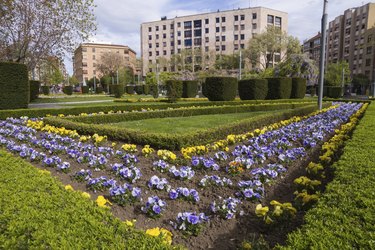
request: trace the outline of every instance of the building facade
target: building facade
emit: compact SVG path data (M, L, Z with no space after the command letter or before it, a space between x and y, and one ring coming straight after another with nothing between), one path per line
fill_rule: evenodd
M288 13L261 7L254 8L249 8L225 11L220 11L209 13L178 17L168 19L164 17L159 21L149 22L141 24L141 49L143 65L142 69L143 75L157 70L164 71L175 71L182 70L185 62L193 64L192 71L194 71L196 65L207 59L211 56L215 58L220 55L230 55L238 52L246 47L250 39L255 35L265 31L268 25L273 25L279 27L287 33L288 21ZM176 55L185 55L180 63L172 64L162 63L176 58ZM158 64L158 69L154 66Z
M321 34L319 31L319 33L312 37L313 38L308 39L303 42L303 53L304 53L308 55L310 59L315 61L317 65L319 65L320 59L321 40Z
M96 66L100 61L101 55L106 52L111 52L118 53L124 56L125 66L131 67L136 74L136 52L127 46L121 45L104 44L92 43L83 43L75 50L73 60L73 74L77 79L80 83L85 82L94 77L94 76L100 78L103 74L98 70L97 70Z
M375 80L374 72L375 68L374 60L375 48L374 38L375 20L375 3L369 3L359 7L349 9L329 23L327 35L327 43L326 62L331 63L335 63L339 61L344 60L348 62L352 73L352 75L363 74L367 76L371 81Z

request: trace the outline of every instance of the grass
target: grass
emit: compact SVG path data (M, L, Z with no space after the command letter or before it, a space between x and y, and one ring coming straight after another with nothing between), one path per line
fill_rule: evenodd
M228 124L264 114L269 113L275 111L266 112L262 111L262 112L233 113L229 114L203 115L187 117L180 117L162 118L148 119L146 120L130 121L110 124L117 127L126 128L130 128L147 132L160 133L165 133L186 134L197 131L216 127L222 125Z
M100 101L104 100L113 101L114 99L113 97L102 95L78 95L68 96L55 95L51 96L47 96L41 97L37 99L30 103L55 103L72 102L91 101Z
M160 239L148 236L143 232L134 229L113 216L109 210L97 206L90 200L84 197L78 192L66 191L61 183L51 176L49 172L39 170L27 162L0 149L0 249L168 249L169 247L161 243Z

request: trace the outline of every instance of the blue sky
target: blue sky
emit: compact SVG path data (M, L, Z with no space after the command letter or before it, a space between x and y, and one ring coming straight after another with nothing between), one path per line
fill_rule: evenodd
M220 10L226 10L261 6L283 11L288 13L289 25L288 30L288 34L298 37L302 41L315 35L320 29L320 22L322 14L323 0L227 0L147 0L95 0L97 7L95 13L97 18L98 28L96 35L89 40L95 42L119 44L127 45L136 51L138 56L140 56L140 23L145 22L159 20L163 16L170 18L177 16L209 12ZM357 7L367 3L369 1L353 0L328 0L328 19L329 21L341 14L348 8ZM69 57L65 60L65 64L70 74L72 73L72 65L71 58Z

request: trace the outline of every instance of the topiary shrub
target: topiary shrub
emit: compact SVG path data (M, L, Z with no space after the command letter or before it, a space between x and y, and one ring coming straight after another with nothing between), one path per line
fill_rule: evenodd
M248 79L244 80L240 80L238 83L238 89L241 100L263 100L266 98L268 91L268 83L266 79Z
M150 86L150 91L152 95L154 98L158 98L159 94L158 91L158 86L156 84L152 84L148 86Z
M292 79L290 78L267 78L268 82L268 93L266 99L288 99L291 97L292 83Z
M73 93L73 86L64 86L63 89L63 93L65 93L67 95L72 95Z
M143 89L143 85L136 85L135 87L135 91L138 95L142 95L144 90Z
M30 101L36 100L38 98L40 86L40 82L35 80L31 80L29 81L30 89Z
M97 95L98 94L102 94L103 92L103 87L99 86L97 86L95 91Z
M42 93L45 95L49 95L50 91L50 86L47 86L45 85L41 87L42 89Z
M150 86L146 84L142 85L143 87L143 91L144 95L149 95L150 93Z
M331 98L341 98L343 94L343 90L341 86L324 86L324 90L325 90L324 96Z
M303 99L305 97L306 91L306 82L307 82L305 78L292 78L292 85L291 98L299 99Z
M184 98L195 98L198 93L198 81L192 80L185 80L181 83L183 83L183 87L182 96Z
M121 98L121 97L124 93L124 86L123 84L120 84L116 85L112 85L112 87L114 94L115 98Z
M171 102L175 102L180 98L182 97L183 88L183 84L181 80L167 80L166 83L167 96L169 101Z
M235 98L237 93L238 85L237 79L232 77L207 77L203 86L202 93L211 101L233 101Z
M28 78L28 74L26 65L16 63L6 62L0 62L0 89L1 87L0 96L0 109L10 109L27 108L28 106L30 95L30 87Z
M125 88L126 93L129 94L134 94L135 91L134 86L130 85L127 85Z
M81 93L84 94L88 94L89 92L89 86L82 86L81 89Z

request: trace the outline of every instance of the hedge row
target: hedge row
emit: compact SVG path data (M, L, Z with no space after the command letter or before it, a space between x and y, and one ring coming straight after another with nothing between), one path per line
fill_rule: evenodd
M26 65L22 64L7 62L0 62L0 109L14 109L27 108L28 106L30 95L30 87L28 78L28 74Z
M222 102L210 102L206 101L198 102L167 103L145 103L141 105L134 104L130 104L125 102L119 102L110 106L76 107L59 108L31 109L7 110L0 110L0 120L4 120L8 117L19 117L23 116L34 117L43 117L47 115L56 115L60 114L69 115L78 115L82 113L95 113L99 112L120 111L127 111L147 109L149 108L154 109L161 109L174 108L196 106L233 105L254 104L269 103L273 103L306 102L306 100L272 100L262 101L253 100L249 101L244 101ZM316 101L311 101L312 103Z
M142 232L129 227L123 222L113 216L109 210L99 208L91 200L84 198L79 192L66 191L61 183L54 178L47 172L43 172L21 159L15 157L0 149L0 166L1 171L0 180L0 249L171 249L162 243L159 238L147 236Z
M193 98L197 96L198 92L198 81L190 80L184 80L183 83L183 87L182 98Z
M64 86L63 89L63 93L65 93L67 95L72 95L73 93L73 86Z
M126 121L130 121L150 119L155 118L178 117L187 117L201 115L221 114L250 112L269 111L285 109L292 109L306 106L311 104L309 103L275 103L277 104L240 105L230 106L198 107L183 109L161 110L142 112L135 112L116 114L110 114L90 116L78 116L70 118L63 118L75 122L81 122L91 124L96 124L117 123Z
M171 102L175 102L180 98L182 97L183 89L183 82L179 80L167 80L166 83L167 96L169 101Z
M316 207L308 211L304 219L305 223L300 230L294 232L288 236L287 246L278 248L285 249L375 249L375 204L374 200L375 188L375 161L373 160L375 153L375 106L371 104L355 130L351 139L347 142L340 160L332 165L335 172L335 176L332 182L327 185L326 190L320 199Z
M293 116L305 115L316 110L316 104L290 110L278 111L258 116L255 117L210 129L186 135L172 134L174 135L149 133L131 129L119 128L108 125L96 124L89 124L80 122L76 122L56 117L49 117L45 118L45 122L54 126L77 130L80 134L92 134L96 133L101 135L105 135L114 140L118 140L130 143L145 145L147 144L153 147L173 150L177 150L187 146L199 145L208 143L225 138L229 134L237 134L244 133L257 128L282 120L291 118ZM329 106L327 103L323 106Z
M29 81L30 89L30 102L37 99L39 95L40 83L39 81L31 80Z
M237 79L232 77L207 77L205 81L202 86L202 91L204 96L205 96L211 101L233 101L235 98L237 94L238 84Z

